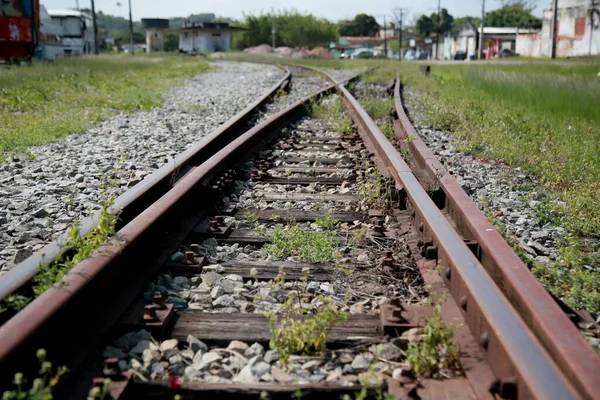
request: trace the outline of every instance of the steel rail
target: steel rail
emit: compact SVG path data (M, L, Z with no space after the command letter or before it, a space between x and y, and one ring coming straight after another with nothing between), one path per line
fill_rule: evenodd
M354 97L342 86L343 100L368 147L386 166L396 182L398 188L405 193L414 208L417 225L425 233L431 236L438 247L438 261L445 267L449 278L450 292L461 307L466 321L474 336L480 338L485 357L495 376L500 380L499 385L515 387L515 398L564 399L580 398L574 389L563 375L547 352L484 269L423 188L401 156Z
M296 120L306 112L306 105L315 98L332 90L334 86L330 85L294 104L255 126L225 146L187 174L169 191L117 232L118 244L112 243L105 244L91 257L82 261L63 278L66 285L49 289L0 327L0 385L8 383L10 371L28 372L36 365L34 355L37 348L45 348L55 365L65 365L74 371L93 349L168 259L172 251L163 249L166 241L176 247L194 228L200 220L202 210L212 207L211 190L202 184L229 165L233 165L250 156L268 134L277 130ZM190 209L198 211L190 213Z
M268 102L279 90L284 88L290 83L291 73L286 67L278 66L285 72L284 77L254 101L227 121L204 137L178 156L172 161L158 169L130 189L116 198L110 212L120 211L120 224L122 225L130 221L145 208L169 190L169 183L180 171L203 162L245 130L255 111ZM66 233L45 246L0 277L0 300L13 293L30 281L37 274L40 265L49 264L55 261L64 249L64 245L70 236ZM79 234L81 238L91 232L98 223L98 212L82 221Z
M422 140L405 113L400 94L400 79L397 79L394 91L394 101L397 118L395 125L396 135L404 145L408 146L415 163L433 179L437 177L439 184L445 195L445 206L455 222L461 234L468 239L475 240L481 250L480 260L485 269L515 308L577 390L589 399L598 398L600 391L600 358L590 347L578 330L509 245L433 153ZM411 140L403 141L410 136Z

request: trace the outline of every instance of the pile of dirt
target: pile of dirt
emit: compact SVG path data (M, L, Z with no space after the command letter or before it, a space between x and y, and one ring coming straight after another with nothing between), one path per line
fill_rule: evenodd
M270 45L266 44L261 44L261 45L253 47L249 47L243 50L245 52L253 54L265 54L274 53L273 49Z
M274 52L283 57L291 57L296 51L294 48L283 46L279 47L277 47Z
M315 48L309 52L309 56L311 57L318 58L330 59L334 58L330 53L328 50L323 47L317 47Z

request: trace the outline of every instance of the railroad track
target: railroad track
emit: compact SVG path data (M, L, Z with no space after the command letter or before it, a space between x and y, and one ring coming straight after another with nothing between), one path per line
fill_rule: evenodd
M51 288L0 327L0 380L5 388L15 371L34 372L36 349L44 348L55 365L67 365L71 370L58 387L60 397L80 398L107 376L113 381L105 386L114 398L217 397L254 398L267 391L269 398L288 398L300 390L304 397L331 398L369 388L365 394L376 398L378 386L397 398L595 398L598 393L598 357L585 347L576 329L548 296L542 299L539 284L524 277L528 271L522 270L503 245L488 238L492 233L464 203L453 202L451 178L436 165L429 171L426 162L435 163L416 140L408 141L413 171L345 87L337 88L355 127L340 136L336 122L307 116L307 107L334 88L324 88L247 129L253 107L206 139L178 161L176 169L160 171L132 194L127 194L114 207L125 209L116 242L108 243L65 276L66 286ZM405 366L407 345L438 312L425 302L424 285L441 307L440 317L451 327L460 349L460 370L443 369L441 376L419 378ZM326 342L327 350L317 355L290 355L286 362L286 346L298 345L298 337L314 327L332 327L327 337L318 336L316 347ZM0 292L4 296L27 284L42 259L40 254L0 281ZM396 92L397 135L418 137L403 114L398 88ZM280 352L267 351L271 338ZM561 327L560 334L546 330ZM46 262L58 253L45 255Z

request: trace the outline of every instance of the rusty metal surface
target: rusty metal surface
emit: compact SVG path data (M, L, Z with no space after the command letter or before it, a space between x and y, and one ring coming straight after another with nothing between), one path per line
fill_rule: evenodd
M52 357L53 363L75 369L125 310L173 251L164 243L168 241L173 247L178 245L194 228L202 216L202 211L196 211L197 217L191 210L203 209L211 205L210 189L201 184L227 166L235 164L249 156L252 150L260 146L266 135L297 119L305 113L305 105L314 98L334 89L331 85L299 101L252 128L219 151L180 180L178 184L116 233L119 243L110 243L101 247L94 256L84 260L64 277L65 285L49 289L0 327L0 384L6 384L13 372L20 371L25 372L35 367L35 353L38 348L45 348Z
M291 76L290 70L281 67L285 72L284 77L265 93L215 130L206 136L179 155L171 162L155 171L140 182L115 199L114 205L111 210L121 210L120 218L124 223L128 222L142 210L165 193L168 189L167 183L179 170L189 165L200 163L235 138L238 132L244 131L247 123L256 109L262 106L282 88L288 84ZM41 264L48 264L55 260L60 253L63 244L67 242L68 233L61 236L56 240L48 244L5 274L0 277L0 300L17 290L32 278L37 272ZM80 229L80 236L85 236L96 226L99 212L83 220Z
M485 337L484 354L494 374L505 387L515 381L519 399L535 398L546 399L565 399L580 398L543 347L493 281L417 180L398 152L350 93L343 86L341 90L345 102L368 148L381 159L395 180L398 189L404 190L414 208L417 225L425 234L430 236L438 247L438 259L443 267L449 268L451 279L449 284L450 292L461 306L465 320L475 337Z
M593 351L574 325L494 227L421 139L405 113L401 101L399 79L394 90L395 111L399 119L395 125L396 133L403 143L407 143L416 163L432 177L438 176L439 185L446 195L446 205L461 234L467 238L474 240L479 244L481 252L481 263L526 323L546 348L548 352L570 381L584 397L591 399L600 397L600 357ZM409 136L414 137L409 141L402 141Z

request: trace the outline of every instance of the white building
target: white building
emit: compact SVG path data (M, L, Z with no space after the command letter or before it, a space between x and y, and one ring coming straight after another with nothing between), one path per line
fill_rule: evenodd
M73 10L45 10L42 5L40 8L40 31L44 39L44 54L46 59L53 60L59 57L78 55L90 54L94 52L94 38L92 17L84 12Z
M557 40L557 57L565 57L595 56L600 55L600 0L560 0L558 9ZM517 51L521 56L542 57L551 57L553 30L553 13L552 4L544 11L543 24L541 32L526 34L519 34L517 40Z
M240 28L233 28L227 23L208 22L193 24L186 20L183 27L179 31L179 50L183 52L207 52L228 51L231 46L231 41L232 31Z

